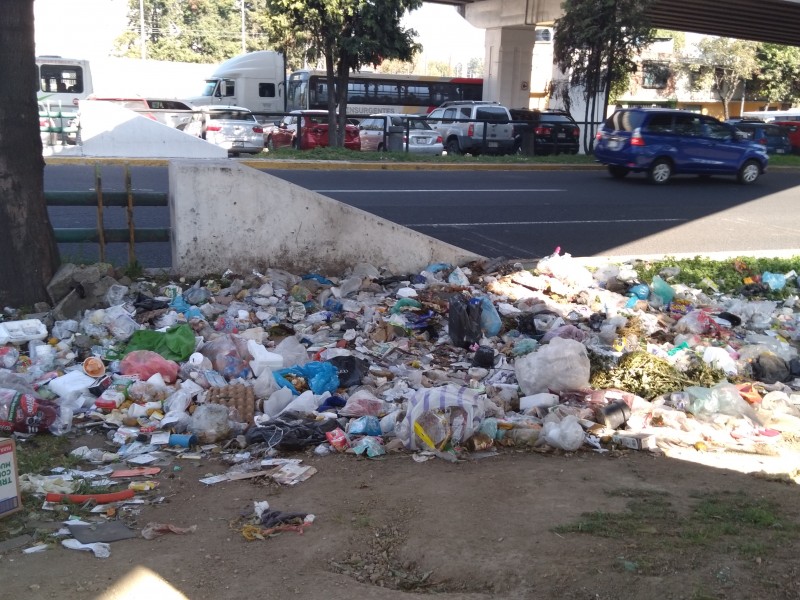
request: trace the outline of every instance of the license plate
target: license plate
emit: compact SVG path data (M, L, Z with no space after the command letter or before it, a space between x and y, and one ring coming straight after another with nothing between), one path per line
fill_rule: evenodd
M488 142L488 144L487 144L489 148L496 148L498 147L498 143L496 142Z
M558 139L564 139L566 138L566 134L562 132L560 133L558 133L557 136Z
M232 144L233 147L242 147L244 146L244 142L242 141L233 141Z
M607 143L607 146L609 150L615 150L619 149L620 145L621 145L619 141L613 139L609 139Z
M412 138L412 142L416 144L426 144L428 143L428 139L423 137L414 137L416 138Z
M783 149L777 149L776 152L778 154L784 154L785 152L785 150Z

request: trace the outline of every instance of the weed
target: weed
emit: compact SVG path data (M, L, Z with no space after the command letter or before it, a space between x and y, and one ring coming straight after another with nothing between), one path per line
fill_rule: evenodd
M138 261L134 259L133 261L128 263L127 267L123 271L124 275L131 279L135 279L141 277L144 273L144 269Z

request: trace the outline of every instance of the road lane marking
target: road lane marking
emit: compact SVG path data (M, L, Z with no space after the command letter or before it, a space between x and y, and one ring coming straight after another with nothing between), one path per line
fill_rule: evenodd
M502 222L478 222L456 223L413 223L403 225L407 227L464 227L487 226L500 226L521 225L525 226L536 225L593 224L642 223L682 223L690 221L690 219L640 219L600 220L571 220L549 221L524 221Z
M489 192L563 192L567 191L566 189L530 188L508 189L478 189L473 188L469 189L321 189L311 190L320 194L330 193L431 193L437 193L441 192L450 193Z

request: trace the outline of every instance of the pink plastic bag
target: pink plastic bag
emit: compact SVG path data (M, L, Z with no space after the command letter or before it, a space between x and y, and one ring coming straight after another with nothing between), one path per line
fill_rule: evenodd
M179 366L176 362L168 360L155 352L147 350L137 350L127 354L120 364L120 372L124 375L136 375L142 380L147 380L155 374L160 373L166 383L171 383L175 381L177 376Z

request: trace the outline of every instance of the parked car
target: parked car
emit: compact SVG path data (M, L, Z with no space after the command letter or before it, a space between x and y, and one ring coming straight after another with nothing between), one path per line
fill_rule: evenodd
M141 97L115 96L99 96L92 94L86 98L86 101L99 101L111 103L135 112L140 115L152 120L157 120L155 116L150 112L147 101Z
M747 139L751 140L765 146L769 154L790 154L792 151L792 145L787 131L778 125L771 123L761 123L755 122L741 121L735 125L737 130Z
M190 121L184 128L185 133L199 137L228 150L229 155L234 156L241 154L258 154L264 150L264 136L263 129L250 110L242 107L232 106L211 105L196 107Z
M511 118L508 108L497 103L484 101L451 101L442 104L428 115L428 124L442 136L448 154L469 154L477 155L485 151L491 154L508 154L514 152L514 127L510 124ZM486 130L484 139L484 125Z
M526 123L514 123L515 141L515 151L519 153L541 155L564 154L577 154L579 150L580 136L580 128L569 113L563 111L549 110L544 111L523 109L510 109L511 118L515 121L523 121Z
M424 120L417 118L410 118L406 115L387 113L379 113L360 120L361 151L383 151L392 148L389 140L390 128L396 128L394 135L402 135L402 150L412 153L422 154L441 155L444 149L442 137L439 133L431 128ZM398 131L402 127L402 132Z
M772 124L780 126L788 135L792 149L795 154L800 154L800 122L796 121L773 121Z
M304 150L319 147L325 147L329 146L328 129L328 112L320 110L295 110L269 128L265 135L267 148L271 150L278 148L287 147ZM356 151L361 149L360 131L357 125L347 123L345 131L344 147ZM298 137L298 124L300 132Z
M768 157L764 146L739 137L734 127L711 117L678 110L637 108L619 109L602 124L596 136L594 154L598 162L607 165L611 176L621 179L631 172L644 172L653 184L666 184L674 174L689 174L710 175L719 174L736 175L741 184L753 184L767 168Z
M148 108L152 110L149 114L153 116L157 121L174 128L181 130L188 124L192 116L192 107L185 102L173 99L144 98Z
M38 104L40 131L41 142L43 147L56 145L58 138L58 131L56 122L50 115L50 111L47 106L40 102Z

